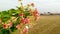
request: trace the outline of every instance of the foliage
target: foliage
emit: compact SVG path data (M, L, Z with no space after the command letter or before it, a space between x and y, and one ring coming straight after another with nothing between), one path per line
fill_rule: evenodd
M20 23L21 23L21 20L19 19L24 18L28 16L30 16L30 13L28 8L23 9L24 8L21 2L21 7L17 7L18 9L10 9L6 11L2 11L2 12L0 12L0 34L11 34L11 32L13 32L18 29L19 30L20 29ZM22 1L22 0L19 0L19 1ZM22 16L20 16L20 13ZM14 17L14 19L11 18ZM26 21L28 21L28 19ZM18 25L18 27L16 27ZM21 13L22 13L22 14ZM24 16L23 15L24 15ZM14 21L15 20L15 21Z
M10 31L7 29L2 29L0 33L1 34L10 34Z
M1 29L0 34L10 34L10 31L13 32L18 29L15 27L18 26L16 25L20 23L20 18L22 17L18 15L22 13L26 16L22 16L25 17L30 16L30 12L28 11L29 12L21 10L18 8L19 9L14 10L16 9L8 9L10 10L0 12L0 18L2 21L0 24L0 31ZM12 27L10 29L9 26L6 30L6 28L4 29L3 27L4 23L10 24L6 22L9 20L13 22L12 25ZM14 22L12 21L14 20L10 20L13 15L14 18L15 16L17 20Z

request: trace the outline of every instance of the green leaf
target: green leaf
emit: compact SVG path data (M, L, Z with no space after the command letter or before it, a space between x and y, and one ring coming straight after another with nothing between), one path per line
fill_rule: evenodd
M2 29L1 32L1 34L10 34L10 31L6 29Z
M1 17L3 22L4 22L10 19L10 14L6 11L2 11L0 17Z
M30 15L30 12L24 12L25 16L23 17L26 17Z

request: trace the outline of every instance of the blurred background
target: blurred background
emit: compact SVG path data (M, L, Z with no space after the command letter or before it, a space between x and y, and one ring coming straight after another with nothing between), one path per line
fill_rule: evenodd
M47 12L54 13L60 13L60 0L23 0L23 5L29 4L30 3L34 3L36 8L38 8L39 13L49 13ZM20 6L19 2L17 1L19 0L0 0L0 11L5 10L7 10L12 8L16 9L16 6Z

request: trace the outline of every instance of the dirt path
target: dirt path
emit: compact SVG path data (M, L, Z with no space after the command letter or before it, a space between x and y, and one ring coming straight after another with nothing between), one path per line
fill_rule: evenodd
M39 20L35 23L37 23L32 29L31 27L28 34L60 34L60 16L41 16Z

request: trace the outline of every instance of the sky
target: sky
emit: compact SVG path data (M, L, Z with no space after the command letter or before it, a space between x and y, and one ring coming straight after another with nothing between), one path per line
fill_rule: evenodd
M30 3L34 3L36 8L37 8L39 12L43 13L44 12L49 12L56 13L60 13L60 0L23 0L23 5L25 5ZM0 11L5 10L11 9L12 8L16 8L16 6L20 6L19 2L17 1L19 0L0 0Z

